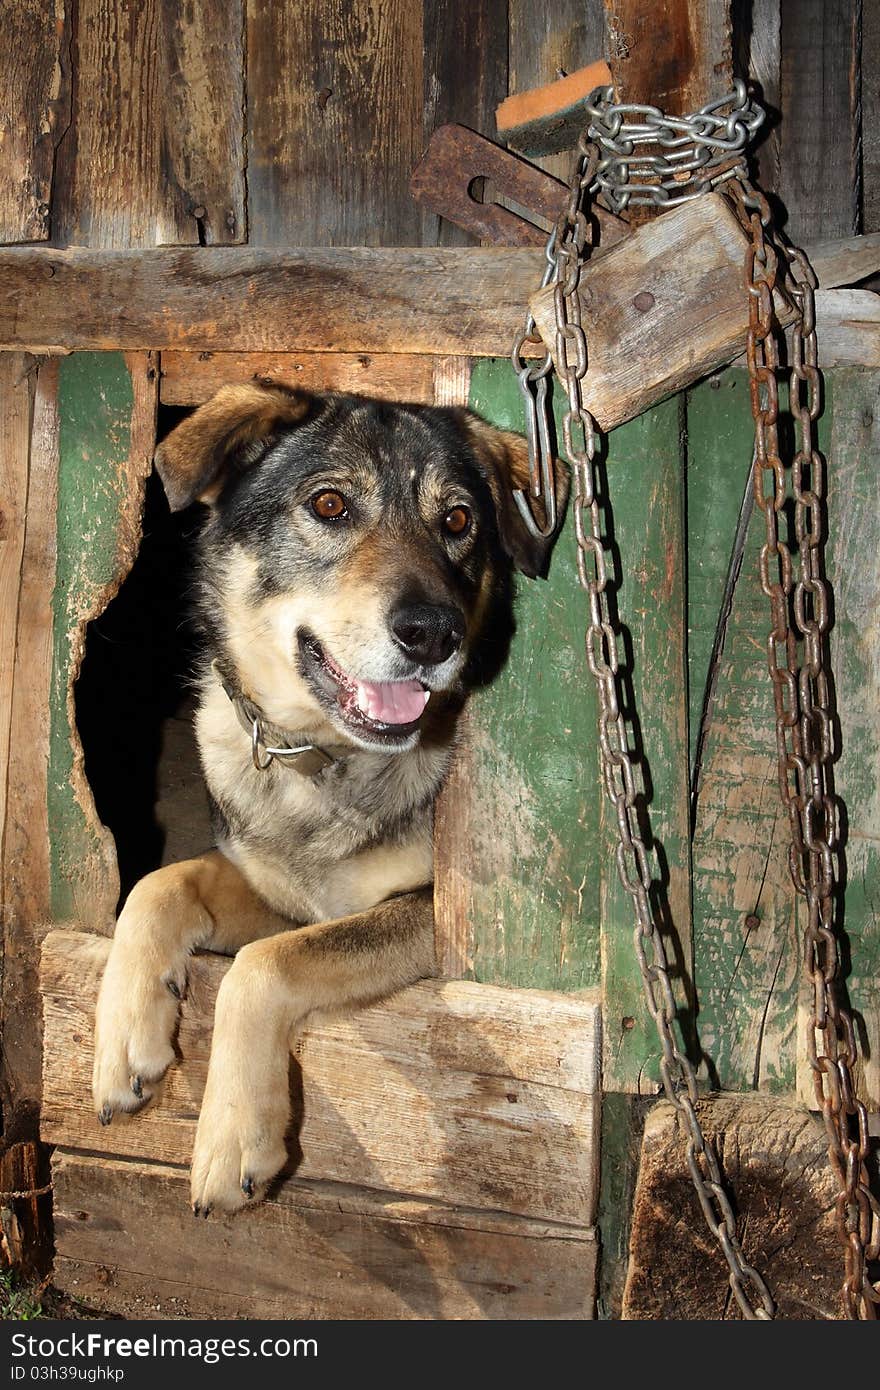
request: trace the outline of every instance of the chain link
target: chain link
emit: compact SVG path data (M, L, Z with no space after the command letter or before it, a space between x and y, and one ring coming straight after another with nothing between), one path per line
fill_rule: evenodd
M638 827L636 773L629 751L618 683L620 667L619 642L610 607L607 555L595 477L596 427L585 403L582 384L587 368L587 347L577 290L589 228L584 207L595 184L599 153L585 131L581 138L569 198L547 245L554 262L544 283L554 282L557 372L565 388L567 404L562 421L563 445L574 474L574 510L578 580L588 600L589 621L586 636L586 660L598 688L600 761L604 787L613 810L618 834L616 858L620 880L632 900L635 918L634 945L642 975L648 1009L656 1025L662 1051L660 1067L664 1091L678 1112L686 1132L687 1161L704 1216L728 1263L730 1287L745 1318L770 1320L775 1306L763 1278L746 1261L736 1231L736 1223L713 1143L704 1135L696 1110L698 1088L695 1070L675 1037L676 1009L663 942L650 905L651 873L647 851ZM513 356L522 351L527 333L517 339ZM542 362L535 370L545 379L551 369Z
M838 945L834 919L835 859L839 846L839 807L832 789L833 725L826 655L830 600L822 568L826 463L816 447L815 425L821 406L813 295L816 280L803 255L772 234L768 202L748 181L743 150L765 114L736 82L733 93L687 117L671 119L654 107L615 106L611 87L595 91L587 103L591 123L581 136L567 204L548 240L543 285L554 283L556 366L568 399L561 426L564 450L573 470L577 573L589 604L586 659L598 687L601 777L617 823L617 867L635 914L634 942L648 1008L659 1033L662 1085L686 1129L688 1166L704 1216L728 1263L730 1287L745 1318L770 1319L776 1312L762 1277L745 1260L715 1149L698 1122L696 1073L673 1033L676 1015L665 950L650 904L651 872L636 813L636 782L619 691L620 659L608 593L609 579L595 471L596 429L582 393L588 353L577 290L589 233L587 211L590 196L599 192L614 212L639 202L672 207L723 183L749 239L744 269L750 321L747 354L755 428L754 497L766 521L759 576L772 610L767 650L774 695L780 790L791 828L790 868L796 891L806 899L805 969L813 990L807 1049L838 1186L837 1219L845 1254L844 1313L847 1318L874 1318L880 1305L880 1287L871 1283L867 1265L880 1257L880 1204L870 1190L866 1165L869 1149L867 1112L856 1096L857 1049L852 1019L841 1000ZM544 347L529 316L511 354L527 404L531 497L542 501L545 520L554 515L548 395L552 354L528 361ZM791 471L798 572L777 520L789 501L787 472L779 453L779 350L773 297L779 278L799 313L792 335L788 402L798 435ZM535 532L547 535L520 495L521 510Z
M803 254L773 233L767 200L741 175L726 190L749 237L744 281L750 299L747 356L756 439L755 502L763 514L766 531L760 559L761 584L772 608L766 655L774 693L779 788L791 829L789 865L796 892L805 898L804 968L812 990L806 1042L817 1102L827 1130L830 1163L838 1183L837 1222L844 1253L843 1309L847 1319L875 1319L880 1307L880 1287L869 1278L867 1262L880 1259L880 1204L870 1189L866 1163L869 1153L867 1111L856 1095L857 1050L852 1017L844 1005L835 917L836 868L840 842L839 804L833 793L832 766L835 751L827 651L830 605L821 559L825 529L826 463L817 448L815 426L821 407L814 304L815 276ZM799 311L792 329L789 368L789 408L796 434L791 480L797 562L778 522L789 502L788 478L779 451L779 339L772 298L779 284Z

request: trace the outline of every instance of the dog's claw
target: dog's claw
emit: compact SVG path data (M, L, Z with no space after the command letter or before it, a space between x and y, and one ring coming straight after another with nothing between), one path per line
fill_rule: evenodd
M113 1117L113 1110L109 1103L105 1102L98 1116L99 1122L102 1126L106 1127L110 1124Z
M167 988L173 996L179 1000L182 1000L182 991L173 979L165 982Z
M194 1217L198 1218L201 1214L201 1208L200 1203L196 1202L192 1204L192 1213Z
M255 1185L254 1180L249 1174L241 1181L241 1189L249 1200L253 1198L255 1191Z
M136 1075L131 1078L130 1082L131 1090L138 1099L143 1099L143 1085L142 1078L138 1075Z
M201 1213L203 1217L207 1220L213 1209L212 1205L208 1204L201 1209Z

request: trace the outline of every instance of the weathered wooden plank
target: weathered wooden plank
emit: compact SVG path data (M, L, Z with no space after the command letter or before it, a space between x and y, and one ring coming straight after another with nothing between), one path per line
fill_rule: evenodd
M557 0L552 6L536 5L527 0L511 0L509 7L509 36L510 92L517 93L551 82L560 72L570 73L606 56L606 24L603 0ZM572 152L533 160L542 168L567 181L571 174Z
M22 0L3 11L3 43L0 52L0 90L3 94L0 110L0 242L45 240L49 235L55 143L66 116L61 64L62 46L65 39L65 0Z
M729 90L732 68L730 0L664 0L661 18L652 0L605 0L609 41L609 61L620 101L652 104L673 115L684 115Z
M303 1072L298 1177L344 1182L465 1206L588 1226L594 1217L598 1134L598 1002L533 991L514 991L460 982L423 982L379 1005L334 1021L312 1021L298 1036L293 1052ZM90 1094L93 1012L98 983L110 947L105 939L74 932L52 932L44 946L42 972L45 1018L43 1139L68 1147L179 1164L188 1162L208 1062L214 1001L229 961L209 954L193 959L178 1039L181 1062L171 1070L161 1101L139 1117L101 1129L93 1113Z
M436 958L441 973L451 978L466 976L472 972L472 930L468 913L471 837L469 771L469 717L466 710L460 725L453 765L436 802L434 828L434 906ZM468 405L471 382L471 359L459 357L434 358L434 400L439 405Z
M830 650L839 723L840 752L834 767L835 788L845 807L847 832L843 853L845 891L841 924L848 943L846 954L846 989L855 1018L860 1046L859 1093L871 1110L880 1110L880 922L877 910L877 886L880 881L880 638L877 597L880 592L880 518L876 482L880 458L880 369L841 370L834 373L829 454L827 571L835 605ZM805 1044L807 986L803 985L800 999L797 1063L797 1090L807 1104L816 1104Z
M508 92L508 0L471 0L466 7L457 0L424 0L423 45L424 117L423 140L426 145L434 128L447 123L460 123L477 132L490 133L493 129L494 109ZM421 224L420 244L450 246L474 244L474 237L451 222L422 206L420 210Z
M625 634L618 647L621 658L624 706L642 811L641 820L653 880L652 907L664 940L680 1021L680 1036L690 1042L693 1008L687 755L688 750L684 522L685 517L680 402L672 399L612 433L608 440L606 529L615 579L613 601ZM615 858L617 818L603 793L600 820L600 903L603 1016L603 1079L605 1089L653 1094L659 1081L660 1045L644 1000L642 981L633 945L635 922L632 901L620 882Z
M841 1256L835 1217L836 1185L827 1164L826 1139L822 1122L791 1102L748 1094L704 1098L696 1104L702 1126L714 1137L727 1181L736 1195L737 1230L746 1257L766 1280L777 1302L779 1320L834 1319L839 1316ZM738 1319L741 1315L730 1288L728 1265L705 1223L685 1162L686 1138L672 1106L663 1101L650 1112L645 1128L633 1216L630 1265L623 1307L624 1319L701 1320Z
M582 388L586 404L602 429L613 428L739 355L745 347L748 330L748 301L742 283L746 238L729 203L718 194L709 194L656 217L581 271L578 294L590 351ZM554 288L549 286L532 295L529 303L542 337L556 355ZM791 306L777 294L777 310L781 323L791 322Z
M134 7L121 0L78 0L73 50L74 80L71 127L59 146L52 232L56 242L122 247L160 244L238 241L244 236L242 7L240 1L211 7L186 5L179 0L146 0Z
M766 665L765 640L769 624L768 603L761 590L757 566L764 525L752 516L740 575L734 594L711 723L706 731L692 851L695 970L700 1046L711 1083L736 1090L757 1088L791 1092L794 1083L795 1017L799 955L797 916L787 857L789 826L779 801L772 688ZM696 737L714 635L738 513L754 446L747 375L733 368L690 392L687 403L688 611L692 747Z
M343 6L328 6L320 0L301 0L293 17L289 7L265 0L247 5L248 191L250 239L256 245L411 245L419 243L420 214L408 194L408 178L423 145L422 6L419 0L356 0Z
M765 122L758 136L755 151L757 182L765 193L774 193L778 190L780 153L779 145L781 41L780 28L780 0L751 0L749 7L749 22L745 23L741 8L736 13L733 36L735 52L734 70L736 75L750 81L756 87L756 95L766 111Z
M837 289L817 291L815 297L816 319L820 366L824 368L853 366L880 367L880 295L870 290Z
M880 6L869 4L862 7L861 77L862 155L862 230L867 233L880 231Z
M265 377L309 390L335 390L360 393L387 399L427 402L433 401L435 385L432 359L424 355L381 353L323 353L305 354L210 352L199 353L172 351L163 352L161 360L160 398L164 404L189 406L203 403L224 384Z
M850 286L880 271L880 230L869 234L807 244L804 249L818 279L818 283L822 290Z
M182 0L162 0L163 39L166 61L161 112L163 120L162 171L170 181L179 207L178 226L182 215L185 235L157 239L191 241L194 222L198 241L210 246L247 241L244 130L245 93L244 0L224 0L220 3L185 4Z
M280 251L238 248L165 249L135 252L17 248L0 250L0 348L115 349L140 350L177 348L197 351L270 352L358 352L496 355L508 352L529 295L540 282L544 258L536 249L467 248L398 250L359 248Z
M44 801L46 734L44 702L48 693L49 662L45 646L47 581L51 590L51 553L45 545L47 525L55 534L53 497L55 457L50 419L53 401L47 369L38 389L36 363L22 354L0 355L0 669L0 893L3 969L1 1002L3 1039L2 1097L5 1135L9 1141L32 1136L40 1087L39 1006L35 969L39 949L36 925L47 908L45 867L48 843Z
M287 1181L270 1201L239 1217L192 1223L181 1241L180 1213L189 1195L186 1173L168 1166L97 1158L57 1151L54 1159L56 1255L53 1284L99 1308L137 1318L434 1319L585 1319L593 1316L597 1244L592 1230L555 1226L488 1212L466 1211L335 1184Z
M794 242L852 235L859 231L858 19L862 9L861 0L787 0L781 7L781 61L778 194L787 213L786 231ZM817 111L817 94L821 94L821 105Z
M74 687L83 657L86 626L110 602L138 552L144 481L150 470L155 438L157 370L151 355L76 354L61 361L59 372L60 457L58 493L57 570L54 604L53 662L48 796L51 839L52 911L56 918L79 917L95 929L111 931L119 888L118 871L112 836L97 820L92 794L85 775L82 749L76 730Z

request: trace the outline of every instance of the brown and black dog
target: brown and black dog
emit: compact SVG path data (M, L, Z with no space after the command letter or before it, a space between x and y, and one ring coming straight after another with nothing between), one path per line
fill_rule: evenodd
M260 1197L287 1160L285 1137L290 1118L288 1063L291 1032L311 1011L363 1005L435 972L431 894L433 805L453 748L457 720L469 691L492 680L504 662L512 632L512 568L533 576L544 571L551 543L534 538L521 519L512 492L528 485L527 445L521 437L494 429L466 410L390 404L352 395L312 395L266 382L225 388L174 430L158 450L156 464L173 510L199 499L209 507L198 559L197 612L206 641L196 730L214 818L217 850L149 874L131 892L118 923L97 1006L94 1100L101 1123L144 1106L169 1065L189 954L199 947L236 955L218 994L209 1071L191 1166L194 1211L235 1210Z

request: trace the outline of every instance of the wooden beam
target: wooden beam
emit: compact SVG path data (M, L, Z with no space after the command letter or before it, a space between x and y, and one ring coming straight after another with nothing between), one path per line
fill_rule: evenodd
M3 10L3 42L0 48L0 89L4 93L0 117L0 242L35 241L48 238L55 152L59 129L65 124L67 91L62 76L62 49L66 40L64 0L21 0Z
M180 1168L55 1151L54 1161L56 1254L52 1283L93 1307L132 1318L381 1319L503 1320L592 1318L597 1244L594 1231L562 1226L328 1183L288 1180L267 1203L234 1217L195 1222L180 1215L188 1199L188 1175Z
M685 115L730 89L732 70L730 0L605 0L609 43L609 60L619 101L654 105L672 115Z
M298 1176L403 1193L456 1206L498 1211L576 1226L591 1225L595 1212L599 1103L597 1000L464 983L423 982L372 1008L330 1021L313 1021L298 1035L293 1053L302 1070ZM43 1140L108 1155L184 1165L188 1162L206 1076L215 996L230 961L210 954L193 958L177 1043L182 1061L171 1069L161 1101L139 1117L100 1128L93 1112L90 1091L94 1001L110 945L104 938L58 930L45 939L42 972L45 1014Z
M281 353L185 352L170 350L161 354L160 398L163 404L189 406L201 404L212 396L223 384L265 377L309 390L353 392L392 400L431 403L435 396L434 360L426 355L379 353Z
M530 294L540 282L544 262L540 250L467 248L398 250L368 248L280 250L215 247L133 251L51 250L47 248L8 248L0 251L0 348L54 350L110 349L275 352L305 351L507 355Z

